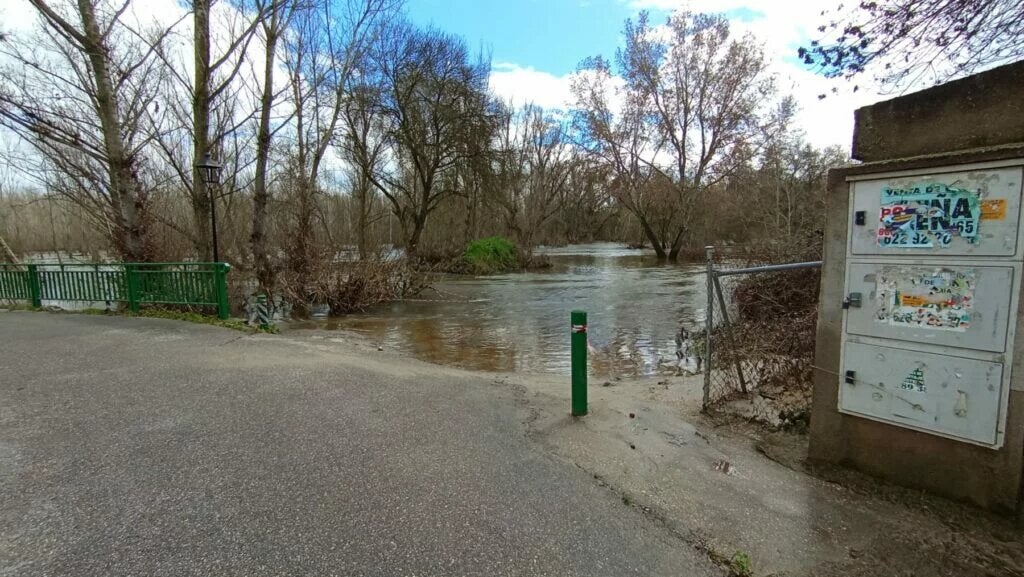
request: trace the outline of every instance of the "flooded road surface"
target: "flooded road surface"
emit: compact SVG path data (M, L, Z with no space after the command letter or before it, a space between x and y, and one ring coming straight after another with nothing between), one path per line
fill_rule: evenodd
M593 244L547 249L552 266L545 270L483 277L445 276L415 301L405 301L377 307L365 313L317 321L294 323L292 328L342 329L354 331L389 349L398 349L426 361L479 370L566 374L570 372L569 340L569 312L575 308L588 311L591 374L598 377L643 375L672 370L667 364L675 361L674 337L682 323L693 332L703 320L704 294L702 266L658 263L651 252L627 249L617 244Z

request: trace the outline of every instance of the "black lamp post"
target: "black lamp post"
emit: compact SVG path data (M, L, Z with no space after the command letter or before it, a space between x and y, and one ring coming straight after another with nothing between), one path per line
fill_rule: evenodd
M222 166L212 159L207 152L196 165L203 181L207 187L210 201L211 219L211 227L213 262L219 262L219 251L217 233L216 208L216 198L214 194L214 189L219 185Z

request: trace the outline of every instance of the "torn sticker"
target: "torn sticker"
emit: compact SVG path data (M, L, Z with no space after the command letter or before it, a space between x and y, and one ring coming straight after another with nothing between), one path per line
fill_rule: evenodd
M901 390L917 392L927 392L923 370L920 368L915 368L903 381L900 386Z
M958 417L962 418L967 416L968 412L967 401L967 393L961 390L957 390L958 397L954 407L954 414Z
M981 202L981 220L1004 220L1006 216L1007 206L1006 199L990 199Z
M908 267L884 266L878 276L876 286L877 309L876 320L894 327L919 328L965 332L970 326L977 277L973 270L927 269Z
M924 183L902 188L884 187L881 192L881 204L877 234L877 245L884 247L924 248L949 246L955 237L960 237L973 244L978 237L979 222L982 216L982 205L978 193L937 183Z

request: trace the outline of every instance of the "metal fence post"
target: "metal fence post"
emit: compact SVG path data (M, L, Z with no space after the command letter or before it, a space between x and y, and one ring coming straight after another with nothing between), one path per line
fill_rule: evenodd
M217 307L218 317L222 320L228 320L230 312L228 300L228 294L226 282L226 274L231 266L225 263L214 263L214 273L217 298Z
M738 377L742 393L748 393L748 389L746 384L742 367L742 361L736 353L737 349L737 342L734 335L728 313L720 281L716 276L713 280L714 286L722 316L722 323L729 341L729 346L733 353L735 367Z
M704 376L702 410L706 411L710 405L710 395L712 360L712 335L714 323L714 250L714 246L705 246L706 262L706 289L707 295L705 327Z
M571 370L572 374L571 399L571 415L576 416L586 415L588 410L587 403L587 312L575 309L571 314Z
M28 281L30 297L33 307L38 308L42 307L42 291L41 280L39 276L38 266L34 264L28 264L26 266L28 273Z
M130 312L138 313L140 309L140 305L138 280L136 265L125 263L124 268L127 297Z

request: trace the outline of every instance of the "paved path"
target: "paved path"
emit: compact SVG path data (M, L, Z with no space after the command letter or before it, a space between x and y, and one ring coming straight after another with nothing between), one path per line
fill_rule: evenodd
M115 576L412 575L692 576L721 574L702 555L598 485L588 473L549 455L526 437L524 421L531 417L512 389L483 377L410 362L373 351L354 354L274 337L249 337L229 330L162 320L0 311L0 576Z

